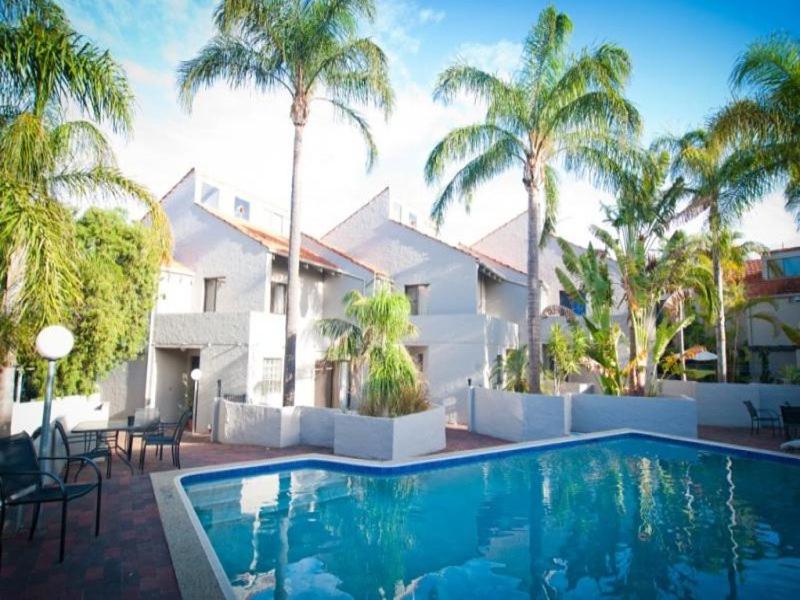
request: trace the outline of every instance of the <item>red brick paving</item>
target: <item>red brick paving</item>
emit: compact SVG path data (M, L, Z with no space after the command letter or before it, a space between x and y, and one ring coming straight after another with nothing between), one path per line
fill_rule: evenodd
M148 473L172 468L168 459L161 462L148 452L145 475L133 475L118 461L114 461L112 479L103 481L103 503L101 533L98 538L93 537L94 498L91 494L70 504L69 511L66 557L63 564L58 563L59 511L58 505L43 506L36 534L32 541L26 540L31 517L26 510L22 531L15 531L16 509L12 510L7 519L11 525L4 534L3 564L0 573L0 598L73 598L77 599L108 598L180 598L179 592ZM210 444L204 439L187 436L182 447L182 462L185 468L294 455L309 452L330 452L323 449L305 447L271 450L256 446L237 446ZM700 438L775 450L782 441L779 435L772 437L768 431L754 436L746 430L700 427ZM447 432L447 451L465 450L502 444L501 440L470 433L463 429L450 428Z
M762 429L760 433L756 434L751 434L749 428L732 428L703 426L699 426L699 437L708 440L751 447L764 450L780 451L779 445L785 441L783 430L776 430L774 436L770 428Z
M29 509L25 511L22 531L16 532L16 509L12 509L7 518L8 526L3 536L3 559L0 574L0 599L69 598L81 599L138 598L180 598L179 593L148 472L173 469L168 458L161 462L148 452L144 477L137 472L133 477L122 463L114 460L111 480L103 479L101 536L94 538L93 531L95 497L93 493L69 504L65 563L58 564L58 551L60 506L56 504L43 505L35 537L30 543L27 538L30 521ZM191 467L255 460L313 452L330 453L325 449L299 446L282 450L270 450L257 446L238 446L211 444L201 437L193 438L187 435L181 449L182 466ZM447 431L448 451L471 449L505 443L493 438L455 429ZM85 471L81 478L90 479Z

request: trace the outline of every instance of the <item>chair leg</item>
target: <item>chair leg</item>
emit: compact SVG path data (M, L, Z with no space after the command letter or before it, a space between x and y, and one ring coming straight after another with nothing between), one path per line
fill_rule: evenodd
M2 568L2 549L3 551L2 540L3 538L2 533L4 529L5 522L5 518L6 510L5 503L0 503L0 571Z
M174 450L173 450L175 457L175 464L179 470L181 468L180 461L180 449L179 445L177 445L173 446Z
M159 448L159 460L163 460L163 443Z
M146 449L146 442L143 438L140 453L140 470L143 471L145 459Z
M106 456L107 467L106 468L106 475L107 479L110 479L111 475L112 459L110 451Z
M33 505L33 511L31 527L28 539L30 540L33 538L37 525L40 512L41 504L37 503Z
M96 514L96 518L95 537L99 536L100 527L101 511L101 485L102 481L100 480L98 481L97 492Z
M60 544L60 555L59 562L63 562L64 557L65 545L66 526L67 520L67 512L68 502L63 500L62 505L61 525Z
M64 481L68 483L69 478L70 466L71 466L69 461L66 461L64 476Z

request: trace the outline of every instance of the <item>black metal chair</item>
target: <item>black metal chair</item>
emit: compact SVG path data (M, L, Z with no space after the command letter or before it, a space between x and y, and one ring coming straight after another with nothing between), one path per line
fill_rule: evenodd
M785 405L780 407L785 439L790 440L800 438L800 406L791 406Z
M780 417L775 411L768 409L756 409L751 401L743 401L751 420L751 434L756 433L760 433L760 428L762 423L771 427L773 436L780 423Z
M37 456L32 439L27 433L21 433L0 439L0 532L5 524L6 512L9 507L29 504L33 504L33 514L29 540L34 536L42 503L60 502L62 506L60 544L60 562L63 562L64 554L68 502L84 496L97 489L95 528L95 536L99 535L100 522L102 474L92 460L82 457L63 457ZM91 483L69 484L53 473L43 470L40 464L41 459L80 462L94 468L98 481ZM2 539L0 535L0 561L2 557Z
M106 478L111 478L112 451L107 439L100 435L90 435L80 434L76 436L69 436L60 421L56 421L54 427L55 431L59 436L64 447L67 461L65 465L64 478L66 482L69 478L70 464L68 459L72 457L77 458L86 458L92 460L102 457L106 462ZM76 441L83 444L83 451L76 453L72 453L70 445ZM75 481L76 481L85 463L82 463L75 475Z
M174 423L163 423L159 424L159 432L151 434L146 434L142 437L142 441L140 449L140 470L143 471L146 451L148 445L155 447L162 459L164 446L169 446L171 451L173 465L180 470L180 445L183 433L192 414L191 410L187 410L181 416L178 422Z

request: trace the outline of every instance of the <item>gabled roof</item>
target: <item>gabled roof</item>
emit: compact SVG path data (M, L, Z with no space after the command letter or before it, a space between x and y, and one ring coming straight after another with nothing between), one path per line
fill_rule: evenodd
M202 204L195 205L216 218L224 222L268 249L271 253L288 257L289 239L269 232L246 221L229 216ZM305 263L335 272L342 272L338 266L308 249L301 246L300 260Z
M388 275L384 271L350 255L341 250L330 245L308 234L303 233L302 236L355 264L373 273L374 274L386 277Z
M762 260L758 259L748 260L745 265L745 276L744 281L747 297L753 297L776 296L800 293L800 277L787 277L763 279Z

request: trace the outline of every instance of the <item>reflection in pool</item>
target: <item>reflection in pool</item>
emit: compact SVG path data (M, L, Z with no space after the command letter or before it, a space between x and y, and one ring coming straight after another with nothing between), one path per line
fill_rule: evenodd
M209 479L200 474L183 480L187 494L237 596L265 598L535 598L615 596L640 597L796 597L800 591L800 465L632 436L497 457L447 467L394 475L313 467L280 472L249 473Z

